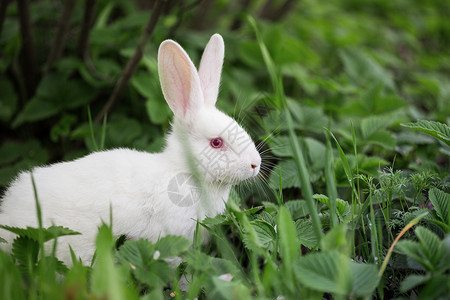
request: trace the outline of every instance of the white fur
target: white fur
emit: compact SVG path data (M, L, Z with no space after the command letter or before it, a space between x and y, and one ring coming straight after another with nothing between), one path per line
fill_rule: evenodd
M172 130L167 139L167 146L162 153L153 154L127 149L119 149L93 153L77 160L32 169L42 213L44 227L55 225L65 226L83 234L59 238L57 256L70 264L69 245L84 262L89 263L94 253L97 228L102 221L109 223L111 207L113 219L113 232L115 236L125 235L130 239L147 238L155 242L159 237L169 234L181 235L192 240L197 220L223 212L232 185L257 175L260 168L261 158L249 136L235 121L215 108L215 103L219 88L224 49L222 37L215 33L205 49L199 73L183 49L175 41L167 40L161 44L158 55L160 78L164 96L174 114ZM0 211L0 224L19 227L38 226L34 195L30 172L22 172L12 183L4 196ZM187 191L192 193L194 201L189 205L178 206L173 199L174 178L182 175L191 177ZM220 136L225 142L223 149L215 149L210 146L210 140ZM1 247L10 248L15 235L0 229L0 235L9 242ZM182 193L187 194L185 185Z

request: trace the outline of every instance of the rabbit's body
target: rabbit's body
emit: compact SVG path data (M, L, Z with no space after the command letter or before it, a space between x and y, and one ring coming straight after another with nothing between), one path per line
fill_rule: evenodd
M101 222L109 223L111 209L113 220L113 234L117 237L124 235L129 239L147 238L155 242L160 236L171 234L181 235L191 240L196 226L195 220L201 220L207 215L212 216L223 212L230 186L211 188L212 192L206 198L216 201L205 206L200 199L191 206L180 206L170 200L167 189L175 174L187 174L189 169L183 169L171 162L169 153L151 154L128 149L118 149L94 153L77 160L34 169L33 174L42 212L43 226L60 225L82 233L82 235L61 237L58 241L58 257L66 262L70 262L70 254L66 245L70 243L75 253L87 263L92 259L96 232ZM5 195L0 216L0 223L15 227L38 226L35 199L30 172L25 172L19 176ZM0 236L12 239L14 235L0 228ZM53 183L58 178L59 187L55 190ZM110 173L109 181L100 180ZM185 189L182 194L188 194Z
M197 220L201 220L208 216L212 217L224 211L231 185L256 176L260 170L261 158L249 135L232 119L215 108L223 59L223 39L218 35L214 35L206 47L198 72L183 49L173 41L164 41L160 47L158 60L161 85L166 100L175 115L171 132L167 139L167 146L163 152L154 154L127 149L119 149L94 153L76 160L33 169L32 172L42 213L44 228L53 225L65 226L82 234L58 238L57 256L66 262L70 262L69 245L84 262L91 262L95 249L95 238L98 226L103 222L109 223L111 212L113 234L117 237L124 235L129 239L147 238L155 242L159 237L170 234L181 235L192 240ZM5 193L0 209L0 224L17 227L37 226L37 218L35 198L30 172L22 172ZM0 228L0 237L7 239L8 244L0 246L10 248L14 235Z

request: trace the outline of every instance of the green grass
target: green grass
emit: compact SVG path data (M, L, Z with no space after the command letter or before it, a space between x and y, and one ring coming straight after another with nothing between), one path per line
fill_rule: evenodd
M119 101L100 124L93 121L107 100L123 67L132 55L149 15L147 11L137 9L132 1L97 2L90 39L88 60L77 55L77 44L84 13L84 2L76 3L63 53L48 73L44 73L48 49L61 8L52 1L32 1L30 7L35 32L36 78L34 89L28 87L28 72L21 72L21 36L18 7L9 3L0 38L1 55L0 72L0 184L4 189L19 170L57 161L73 159L94 151L125 146L152 152L161 151L172 114L162 98L157 76L156 51L160 42L168 37L178 40L196 62L210 34L217 31L224 36L226 50L219 108L230 114L234 112L256 141L264 141L261 181L253 185L244 184L233 189L225 213L197 223L212 235L208 244L202 244L201 230L197 230L193 243L177 236L167 236L154 243L147 240L116 241L109 226L103 225L98 230L95 264L84 266L72 252L72 266L66 266L54 257L58 237L78 233L56 225L49 228L4 228L18 234L11 253L0 251L0 299L361 299L446 299L449 293L450 169L450 118L449 69L450 22L446 13L450 8L448 2L431 0L418 2L377 0L364 2L356 1L301 1L279 20L271 21L258 15L265 1L257 1L245 9L236 9L236 4L214 2L203 27L197 14L205 7L184 8L177 5L161 18L140 64ZM173 256L182 257L184 261L175 271L164 260ZM189 282L188 291L180 291L178 282L183 272Z

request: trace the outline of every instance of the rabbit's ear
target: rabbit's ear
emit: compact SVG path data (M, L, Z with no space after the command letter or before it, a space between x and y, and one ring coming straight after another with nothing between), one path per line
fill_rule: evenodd
M214 106L216 102L218 95L219 90L222 67L224 58L224 43L222 37L218 34L214 34L210 39L205 49L200 63L199 72L200 81L206 105L210 105Z
M193 119L200 108L204 105L202 92L198 72L187 54L179 44L171 40L166 40L160 45L158 55L158 67L160 80L163 94L169 106L174 113L175 117L184 119L190 123Z

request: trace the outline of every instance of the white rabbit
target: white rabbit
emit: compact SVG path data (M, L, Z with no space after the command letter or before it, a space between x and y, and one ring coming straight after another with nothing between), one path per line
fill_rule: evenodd
M125 235L129 239L147 238L153 241L167 234L180 235L192 240L197 220L201 220L208 216L213 217L224 210L232 185L256 176L260 170L261 158L249 135L234 120L217 109L215 105L218 94L224 51L223 39L218 33L211 37L204 51L198 71L184 50L175 41L167 40L160 45L158 56L159 76L164 96L174 115L171 133L167 136L167 145L162 153L153 154L129 149L118 149L93 153L77 160L32 169L42 213L43 226L61 225L83 234L58 238L57 256L68 264L71 260L68 245L72 247L75 253L86 263L91 262L95 249L95 239L98 227L102 221L109 223L111 207L113 224L112 229L115 236ZM37 226L35 199L30 172L21 172L5 193L0 209L0 224L18 227ZM9 242L2 247L10 248L14 235L0 228L0 236Z

